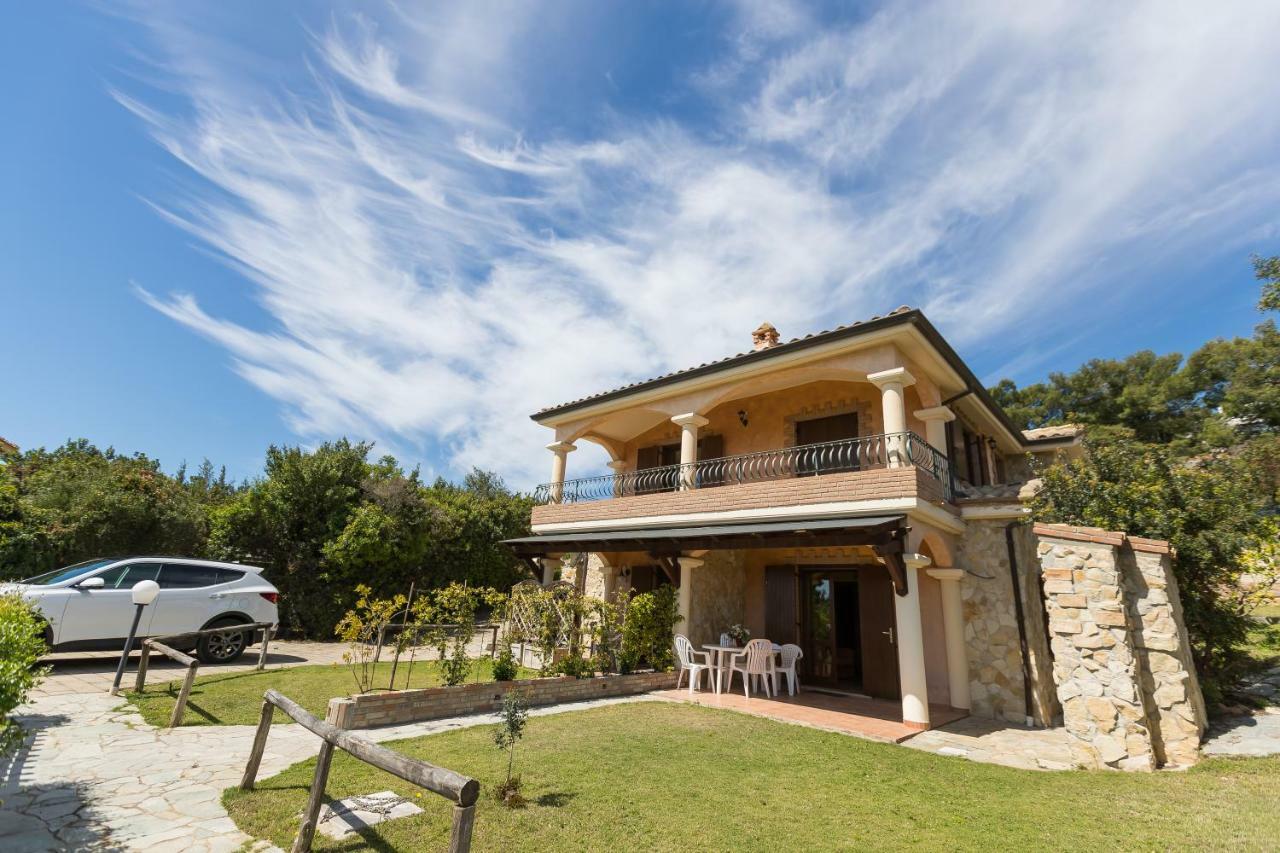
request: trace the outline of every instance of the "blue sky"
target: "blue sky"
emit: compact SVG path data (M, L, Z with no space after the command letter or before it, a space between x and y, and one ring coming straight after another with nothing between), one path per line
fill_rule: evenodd
M526 418L536 408L747 348L751 328L768 319L789 337L909 305L923 307L983 378L1032 382L1091 357L1190 349L1212 336L1246 334L1257 319L1248 255L1280 253L1280 116L1267 94L1280 74L1280 6L1272 2L1178 3L924 3L827 7L782 3L374 4L234 3L138 5L14 4L0 30L0 284L1 434L23 446L55 445L72 436L159 457L168 469L208 457L240 478L258 472L266 445L364 437L431 473L455 476L477 463L526 486L547 473L546 434ZM601 462L590 451L574 455L576 474Z

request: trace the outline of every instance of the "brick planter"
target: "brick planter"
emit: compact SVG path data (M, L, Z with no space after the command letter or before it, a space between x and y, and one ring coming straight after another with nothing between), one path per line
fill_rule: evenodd
M512 690L521 691L530 706L541 706L644 693L674 687L675 672L644 672L625 675L609 675L580 679L564 676L504 682L471 683L459 686L364 694L348 698L334 698L329 703L326 721L343 729L358 729L498 711L506 693Z

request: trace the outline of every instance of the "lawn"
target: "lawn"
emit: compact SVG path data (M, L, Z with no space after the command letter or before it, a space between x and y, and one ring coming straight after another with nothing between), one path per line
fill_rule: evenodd
M1254 669L1262 669L1280 664L1280 623L1255 623L1249 630L1244 650L1245 654L1252 658Z
M330 698L350 695L356 691L356 683L348 666L344 664L316 665L242 672L216 673L196 678L182 726L257 724L263 695L267 689L275 689L319 717L324 717ZM137 706L148 723L158 727L166 727L182 681L148 684L145 694L129 692L126 698ZM443 683L438 663L418 661L412 668L410 687L417 688L439 686ZM469 681L492 681L491 661L485 658L473 662ZM384 687L389 683L391 663L379 663L373 684ZM403 690L408 669L407 661L401 661L396 674L396 687ZM536 673L522 669L519 678L533 677ZM287 722L283 715L278 713L275 722Z
M475 833L475 850L590 850L1117 849L1274 848L1280 832L1280 759L1211 760L1187 772L1144 774L1081 771L1050 773L1012 770L696 706L653 702L624 704L532 719L515 759L529 806L515 811L496 804L491 793L506 767L487 726L396 742L392 748L476 777L483 786ZM242 830L288 849L306 800L314 763L308 760L261 782L255 792L226 791L223 801ZM339 843L317 833L317 850L432 850L446 847L450 806L435 795L423 794L424 814L389 822ZM338 751L326 792L335 798L387 790L413 797L417 790Z

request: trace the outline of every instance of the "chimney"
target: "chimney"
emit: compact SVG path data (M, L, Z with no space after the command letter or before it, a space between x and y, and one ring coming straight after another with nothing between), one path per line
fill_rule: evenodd
M779 345L779 334L775 327L766 321L760 325L752 334L753 345L754 351L761 351Z

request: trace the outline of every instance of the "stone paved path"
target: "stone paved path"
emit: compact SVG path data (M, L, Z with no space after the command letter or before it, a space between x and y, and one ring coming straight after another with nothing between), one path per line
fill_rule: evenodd
M904 742L904 746L947 756L963 757L971 760L1027 770L1069 770L1075 767L1069 744L1069 736L1065 729L1027 728L1011 723L973 717L963 719L917 735Z
M1202 746L1202 752L1208 756L1255 756L1280 755L1280 666L1275 666L1241 686L1241 690L1265 702L1266 706L1250 714L1231 716L1214 721Z
M34 732L25 748L0 769L0 849L6 853L78 850L112 851L146 850L150 853L232 851L253 840L238 830L221 805L221 791L238 783L253 737L255 726L194 727L165 730L150 728L136 711L105 693L49 695L37 698L20 712L23 723ZM259 775L263 779L317 753L319 740L296 724L273 725ZM363 733L377 742L496 722L496 715L477 715L386 728ZM644 699L630 696L532 710L535 716Z

